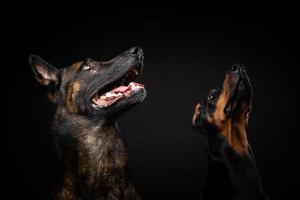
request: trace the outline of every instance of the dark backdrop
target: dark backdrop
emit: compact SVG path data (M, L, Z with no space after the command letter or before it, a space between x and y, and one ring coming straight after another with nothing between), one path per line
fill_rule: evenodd
M191 6L187 10L183 5L163 6L158 7L136 1L134 5L122 4L118 6L111 4L96 9L92 6L73 9L45 10L50 4L42 5L38 8L25 9L6 30L12 30L9 36L11 55L10 64L2 67L12 69L8 75L2 74L4 80L9 79L1 88L9 88L10 102L4 107L9 109L8 118L10 129L2 141L4 156L2 175L3 188L10 199L47 199L57 180L58 169L53 142L50 132L53 110L33 76L28 63L28 56L33 53L39 55L57 67L63 67L87 57L103 60L107 60L133 46L142 47L145 53L145 67L140 81L145 84L148 94L146 100L140 105L122 116L118 122L128 145L130 171L136 186L144 199L200 199L207 168L207 160L204 147L205 138L192 131L190 124L194 106L199 99L203 99L209 89L219 87L224 77L226 69L234 63L239 62L245 63L254 88L253 111L250 118L248 137L256 155L258 165L266 191L272 199L288 199L297 193L299 162L298 150L299 146L298 116L297 80L299 73L296 63L295 27L293 15L285 14L267 8L251 9L246 13L244 9L232 10L196 7ZM285 8L277 7L279 11Z

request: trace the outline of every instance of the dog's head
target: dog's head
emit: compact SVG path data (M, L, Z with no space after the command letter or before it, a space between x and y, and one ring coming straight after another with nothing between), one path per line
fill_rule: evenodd
M112 117L116 117L133 106L143 101L146 95L146 92L143 85L138 83L133 82L141 72L143 67L143 61L144 57L142 49L135 47L122 53L108 62L97 61L89 58L83 61L75 63L68 67L57 69L36 55L31 55L29 59L32 69L38 82L46 88L49 99L56 105L58 109L63 109L72 114L85 115L91 117L105 118Z
M221 89L215 89L210 91L207 96L202 105L198 103L195 109L194 115L192 121L193 127L197 130L204 133L209 134L222 133L228 136L231 134L232 130L238 127L242 129L245 128L248 122L249 113L251 109L251 104L252 90L250 81L246 73L244 65L239 64L235 64L227 71L226 76Z

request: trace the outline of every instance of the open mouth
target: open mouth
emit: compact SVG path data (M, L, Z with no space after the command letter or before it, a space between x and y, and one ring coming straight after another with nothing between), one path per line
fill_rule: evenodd
M139 92L144 89L144 85L139 83L133 82L138 76L141 72L141 68L139 67L134 67L130 70L123 76L119 79L108 85L103 89L97 92L92 98L92 105L97 109L101 109L106 108L118 102L123 99L128 98Z

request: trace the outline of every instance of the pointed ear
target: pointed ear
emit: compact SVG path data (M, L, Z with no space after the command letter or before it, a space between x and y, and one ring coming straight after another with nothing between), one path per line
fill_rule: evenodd
M59 79L58 78L59 70L38 56L36 55L30 55L29 58L29 62L31 66L31 68L37 80L41 85L48 86L52 84L55 85L57 84Z
M192 124L193 128L198 129L202 128L201 127L200 125L201 123L201 118L200 120L201 111L202 107L200 103L198 103L195 108L192 120Z

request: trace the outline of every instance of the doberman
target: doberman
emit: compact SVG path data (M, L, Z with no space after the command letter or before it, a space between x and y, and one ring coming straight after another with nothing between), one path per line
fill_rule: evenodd
M252 87L244 66L240 64L234 64L227 72L222 88L211 90L208 94L202 105L199 102L196 106L192 121L193 126L197 132L203 133L207 137L208 171L206 185L203 192L204 199L240 200L257 200L268 199L263 190L258 170L256 164L254 155L247 140L246 129L251 109Z
M30 55L29 60L32 69L37 80L45 89L50 101L54 103L55 109L53 128L59 156L62 160L63 166L63 175L57 191L55 195L55 199L62 200L102 200L106 199L119 200L140 199L128 176L127 158L127 154L124 142L119 133L116 121L121 114L143 101L146 96L146 91L143 84L133 82L142 71L144 56L142 49L135 47L122 53L108 62L97 61L89 58L83 61L77 62L67 67L58 69L54 67L41 58L35 55Z

